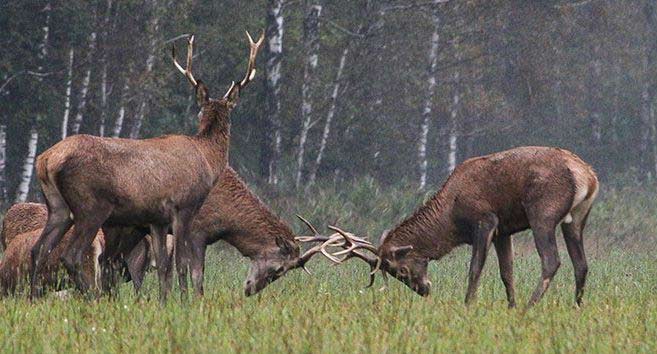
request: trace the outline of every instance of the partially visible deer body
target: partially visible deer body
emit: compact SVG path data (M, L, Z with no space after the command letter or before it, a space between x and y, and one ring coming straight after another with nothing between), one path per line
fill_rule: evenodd
M509 307L515 306L513 275L513 255L511 235L531 227L542 268L541 278L529 302L531 306L540 300L560 265L554 229L560 224L568 251L574 267L575 279L575 301L581 303L588 268L583 245L583 232L591 207L599 188L597 177L592 168L571 152L556 148L540 147L521 147L506 151L467 160L455 169L440 191L414 213L382 237L380 246L374 251L376 258L355 249L335 253L359 258L368 262L375 271L379 265L382 270L392 275L422 296L429 295L430 285L427 275L427 262L439 259L461 244L473 245L465 302L469 303L475 298L480 276L490 245L494 245L498 255L501 278L505 286Z
M251 260L251 268L244 286L244 291L247 296L255 294L293 268L301 268L317 253L329 254L324 249L330 246L338 246L344 243L340 235L336 234L328 237L318 235L301 237L297 241L290 227L277 216L253 193L229 165L224 171L220 180L211 191L193 222L188 239L191 244L192 252L185 255L176 251L176 262L190 262L194 287L198 295L202 295L206 247L222 239L239 250L241 254ZM142 242L126 256L126 261L137 292L149 263L148 244ZM322 243L301 254L298 241L307 242L319 242ZM311 232L316 233L315 229L311 227ZM181 257L188 257L187 261Z
M176 66L195 88L197 100L201 107L199 132L194 136L169 135L151 139L135 140L79 135L72 136L56 144L38 157L36 166L38 178L48 206L48 220L42 235L32 251L31 296L38 296L37 275L47 256L70 227L75 223L71 244L62 257L63 262L80 290L86 290L88 286L81 277L82 258L101 225L149 227L156 253L161 300L165 300L171 288L171 259L167 256L165 239L170 226L176 239L177 247L183 252L192 220L227 163L230 131L230 113L237 103L241 91L255 76L255 58L265 36L254 42L249 35L250 51L247 73L242 81L233 84L221 99L210 99L206 85L194 78L191 71L193 39L191 35L188 46L187 68L183 69L175 59L175 50L172 54Z
M5 250L0 265L0 293L6 295L15 292L17 286L23 281L27 279L30 272L31 262L31 250L38 240L47 221L47 209L45 205L34 203L19 203L11 207L7 212L3 221L3 228L0 237L0 243L4 245ZM48 256L43 267L38 275L43 285L56 290L61 290L69 286L71 282L67 279L58 277L62 270L60 257L70 246L74 230L69 230L58 244ZM92 247L84 254L82 270L85 281L100 288L100 272L98 260L104 246L104 236L102 232L98 232L92 243Z

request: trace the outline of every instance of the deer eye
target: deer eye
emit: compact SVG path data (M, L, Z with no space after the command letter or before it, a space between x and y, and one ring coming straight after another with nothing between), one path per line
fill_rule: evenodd
M398 272L399 276L403 277L407 277L409 273L409 270L407 266L403 266L399 268Z

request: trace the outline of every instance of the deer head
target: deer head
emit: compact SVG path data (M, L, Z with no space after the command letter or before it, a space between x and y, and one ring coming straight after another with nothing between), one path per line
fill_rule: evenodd
M245 87L252 81L256 73L255 63L258 52L264 40L264 31L255 43L248 32L246 32L250 48L247 70L244 78L237 83L233 81L227 92L220 98L214 99L209 97L208 87L200 80L195 79L192 70L194 35L191 35L188 40L187 64L185 69L176 61L176 50L174 45L171 53L174 65L188 80L195 90L196 100L201 109L200 115L201 119L211 119L214 117L226 117L237 104L241 91Z
M303 236L295 237L295 241L303 243L319 243L302 254L300 252L298 243L293 243L289 240L282 237L275 238L276 246L266 252L265 256L260 256L252 260L251 267L244 286L244 291L246 296L250 296L257 293L271 283L284 275L289 271L293 269L301 268L310 274L305 265L313 256L320 253L334 262L340 261L331 255L326 247L338 247L343 246L345 242L339 234L334 234L330 236L326 236L320 235L314 227L304 218L299 215L297 217L308 226L313 234L313 236ZM359 239L362 243L367 241Z
M422 296L428 296L430 292L431 283L428 279L427 271L429 259L415 252L412 245L398 246L385 243L386 233L382 234L380 248L373 247L370 243L364 243L359 239L355 238L353 235L333 226L328 227L342 236L349 247L341 251L332 254L333 258L344 255L344 258L338 258L336 262L341 263L350 258L358 258L368 263L371 267L370 278L370 282L367 287L371 287L374 283L376 273L379 269L387 282L386 274L390 274L399 280L415 292ZM358 250L363 249L371 252L371 255Z

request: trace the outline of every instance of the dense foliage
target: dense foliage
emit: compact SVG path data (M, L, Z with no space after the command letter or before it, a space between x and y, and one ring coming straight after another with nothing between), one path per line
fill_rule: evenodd
M438 186L455 161L519 145L555 145L573 150L595 166L605 183L622 174L625 181L647 182L656 174L657 136L655 109L655 38L657 23L653 0L514 1L508 0L397 1L389 0L220 1L188 0L111 1L37 0L0 3L0 28L5 35L0 38L0 124L7 130L6 162L1 171L7 178L5 200L14 201L24 170L32 127L38 134L37 154L62 138L62 124L69 99L67 134L73 134L77 119L82 133L113 135L119 115L125 117L119 135L146 137L175 132L194 133L196 110L191 89L173 67L168 54L173 42L184 48L184 33L197 34L195 70L217 96L243 74L247 56L245 29L254 34L282 20L282 52L275 60L281 62L279 93L271 92L272 52L269 48L260 55L256 83L248 88L233 116L232 164L250 180L270 182L268 165L275 165L279 184L269 190L290 191L300 168L300 185L309 185L309 174L317 170L318 179L342 181L369 175L380 183L418 186L423 160L427 162L428 186ZM280 156L272 152L275 131L281 137ZM335 112L322 149L327 117L331 109ZM418 154L426 127L425 158ZM279 17L271 16L276 5L281 5ZM280 103L280 112L275 114L272 102ZM310 67L315 49L317 68ZM345 70L337 76L342 56ZM37 198L33 182L29 198ZM73 58L69 85L69 59ZM321 147L324 158L316 162ZM331 95L338 82L337 96Z

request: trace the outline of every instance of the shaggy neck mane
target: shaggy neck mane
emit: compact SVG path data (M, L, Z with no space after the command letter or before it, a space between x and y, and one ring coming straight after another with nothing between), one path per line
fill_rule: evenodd
M251 192L247 186L229 166L230 173L224 173L219 183L215 188L221 188L221 193L226 193L229 197L227 201L233 205L239 205L239 214L235 218L234 224L223 239L238 249L241 254L248 257L256 256L265 251L277 248L276 238L281 237L293 247L297 246L291 228L271 211L256 195Z
M381 247L385 249L395 246L400 246L413 245L414 249L413 252L423 257L436 260L441 258L463 242L458 240L454 232L454 226L451 219L452 205L454 204L449 202L452 198L447 187L449 179L439 192L424 203L421 207L390 231L386 237Z

